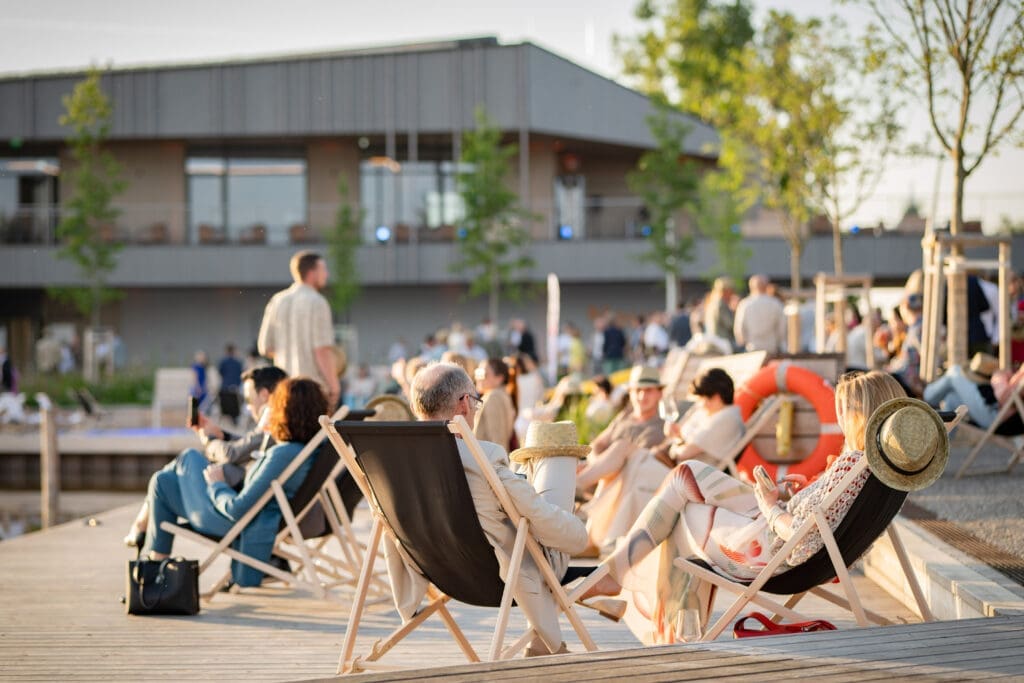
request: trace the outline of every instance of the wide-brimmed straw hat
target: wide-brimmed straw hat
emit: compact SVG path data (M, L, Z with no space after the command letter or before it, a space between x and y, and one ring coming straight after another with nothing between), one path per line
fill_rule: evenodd
M576 426L572 421L546 422L533 421L529 425L523 447L515 450L509 455L512 460L519 463L523 463L534 458L561 456L567 456L581 458L585 457L590 450L590 446L579 444Z
M977 383L990 383L992 375L999 369L999 360L993 355L981 352L977 352L971 359L965 373L968 378Z
M927 404L917 399L905 398L895 398L884 403L876 409L867 422L865 452L870 470L883 483L892 488L903 491L915 491L927 487L940 477L946 466L949 456L949 441L942 418Z
M657 368L638 365L633 367L629 377L628 384L629 388L660 387L664 386Z

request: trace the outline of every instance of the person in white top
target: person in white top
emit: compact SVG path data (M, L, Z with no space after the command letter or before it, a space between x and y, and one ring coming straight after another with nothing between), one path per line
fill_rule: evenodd
M776 353L784 348L786 337L786 321L782 302L766 292L769 282L765 275L755 275L749 279L750 294L739 303L736 312L734 326L734 334L737 345L749 351L766 351L770 353Z
M290 269L294 282L290 287L275 294L266 306L257 342L259 352L270 359L291 377L307 376L317 380L326 390L329 407L337 406L340 395L340 384L335 360L333 327L330 306L320 292L327 285L329 274L325 261L319 254L309 251L299 251L290 260Z

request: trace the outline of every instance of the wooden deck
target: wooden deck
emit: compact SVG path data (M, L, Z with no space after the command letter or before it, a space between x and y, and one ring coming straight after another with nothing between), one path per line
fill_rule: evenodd
M125 562L131 555L120 543L135 511L132 505L94 516L98 524L92 527L80 520L0 544L0 680L35 680L289 680L333 677L348 614L347 596L336 602L317 601L311 594L270 587L219 596L196 617L127 617L118 599L124 591ZM767 677L779 672L772 662L792 662L795 655L766 651L783 646L787 639L737 643L723 641L682 649L634 649L640 644L625 625L611 623L588 609L580 613L602 651L592 655L509 662L497 667L511 676L547 676L547 666L589 662L586 678L620 676L642 663L648 674L671 672L685 659L674 653L684 651L711 663L733 662L740 670L755 671L763 660ZM430 620L384 660L422 668L464 664L464 659L439 620ZM475 646L486 646L496 611L454 604L452 611ZM381 604L364 619L356 652L399 625L391 604ZM895 620L915 620L902 606L862 577L857 584L868 607ZM907 656L919 650L897 631L852 630L837 635L854 643L903 642ZM846 628L853 622L823 601L808 602L806 610ZM927 632L946 633L946 643L957 644L963 624L926 625ZM989 648L1019 632L992 619ZM179 541L174 554L198 558L198 548ZM356 515L357 527L367 530L369 513L362 508ZM214 570L200 580L207 588L220 574ZM837 651L827 665L839 666L846 662ZM569 649L581 653L582 645L567 635ZM945 654L948 649L938 640L928 650ZM480 678L483 670L460 669L466 676ZM851 653L850 660L869 670L871 665ZM517 614L510 629L521 628L524 622ZM607 661L607 671L594 667L597 661ZM804 635L799 642L818 642Z
M815 679L834 681L903 680L927 681L1020 678L1024 675L1024 648L1019 645L1024 634L1024 615L950 622L892 626L698 644L655 647L507 662L378 674L367 674L346 678L354 683L389 681L503 681L542 680L549 683L589 680L627 679L631 681L666 681L743 679L749 681Z

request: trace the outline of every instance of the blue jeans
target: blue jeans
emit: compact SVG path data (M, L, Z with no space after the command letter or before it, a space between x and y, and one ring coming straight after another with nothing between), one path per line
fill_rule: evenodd
M944 407L948 409L954 409L961 404L967 406L970 419L979 426L986 429L992 424L999 410L999 406L986 403L976 383L966 377L961 367L954 365L942 376L925 387L923 397L926 402L935 407Z
M233 523L217 511L207 491L207 485L202 473L210 463L203 454L193 449L188 449L151 477L148 490L149 517L146 546L143 550L144 555L149 551L166 554L171 553L174 535L161 529L160 525L164 520L175 524L179 518L185 518L197 532L215 536L224 536L230 529Z

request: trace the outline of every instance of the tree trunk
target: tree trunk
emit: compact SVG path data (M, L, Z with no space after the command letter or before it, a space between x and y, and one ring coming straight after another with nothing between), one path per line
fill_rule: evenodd
M947 292L947 367L966 364L968 358L968 338L966 321L967 315L967 276L963 271L948 275ZM958 141L954 146L952 157L954 170L953 205L950 220L950 231L952 235L962 234L963 222L963 206L964 184L966 177L963 164L963 152L962 143ZM954 244L951 249L951 254L954 258L963 255L962 246Z
M833 221L832 225L833 239L834 272L838 276L844 275L844 265L843 258L842 237L840 227L840 223L838 214Z
M790 264L791 272L791 288L795 291L800 289L802 280L800 264L802 252L802 243L795 241L790 241L791 253L791 260Z
M90 322L92 329L99 329L101 322L101 297L100 286L98 282L94 281L90 286Z
M496 270L491 276L491 286L489 294L489 305L488 310L490 319L494 324L498 324L499 318L500 280Z

